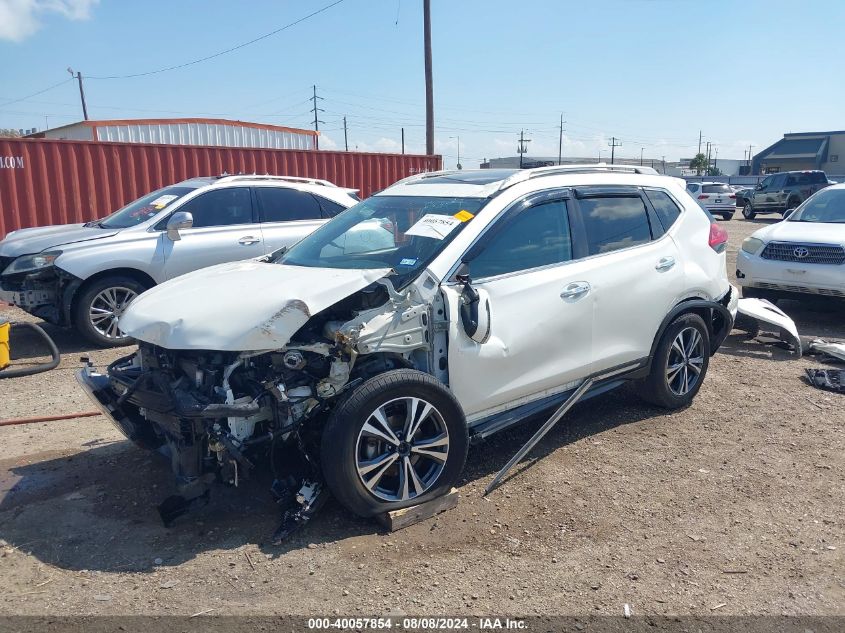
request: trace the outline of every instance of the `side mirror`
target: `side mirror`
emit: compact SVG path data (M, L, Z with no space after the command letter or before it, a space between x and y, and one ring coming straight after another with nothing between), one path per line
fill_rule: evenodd
M489 299L486 293L473 288L469 274L469 266L466 262L462 262L455 276L458 281L464 285L460 297L459 312L462 326L467 336L474 341L480 344L484 343L489 339L491 331L490 324L490 310Z
M785 220L787 219L794 213L796 209L794 208L790 208L785 211L783 215L783 219Z
M762 183L758 183L755 187L756 188L754 189L758 191L763 189L763 187Z
M166 232L169 239L173 241L177 241L181 240L180 230L192 228L193 224L193 218L190 212L177 211L168 220L166 226Z

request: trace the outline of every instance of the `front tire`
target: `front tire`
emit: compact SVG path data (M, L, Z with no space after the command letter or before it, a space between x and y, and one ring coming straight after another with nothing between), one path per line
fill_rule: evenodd
M364 517L419 504L447 493L456 482L465 464L468 447L468 429L462 409L452 393L432 376L415 370L401 369L385 372L366 381L358 387L332 411L323 432L321 447L321 463L326 482L337 499L355 514Z
M709 330L703 320L698 314L688 313L679 316L667 327L657 347L651 366L651 372L639 386L640 396L647 402L668 409L678 409L688 406L700 389L709 366L710 350Z
M100 347L117 347L131 344L133 339L120 331L117 325L118 320L131 301L148 288L131 277L116 275L102 278L84 287L75 303L74 324L77 330L90 342Z

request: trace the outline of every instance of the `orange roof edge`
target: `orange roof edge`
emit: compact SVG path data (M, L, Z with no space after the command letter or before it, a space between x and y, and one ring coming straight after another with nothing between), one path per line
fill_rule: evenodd
M60 127L82 124L88 127L97 127L113 125L161 125L187 123L200 123L224 125L232 125L238 127L247 127L251 128L318 136L319 132L312 130L267 124L225 119L199 118L167 118L163 119L118 119L81 121L74 124L68 124Z

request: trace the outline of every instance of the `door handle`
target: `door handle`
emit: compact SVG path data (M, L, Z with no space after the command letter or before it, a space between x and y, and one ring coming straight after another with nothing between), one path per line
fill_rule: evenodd
M591 289L589 282L573 282L566 286L559 296L564 299L577 299L587 294Z
M260 242L260 239L250 235L242 237L237 241L242 245L250 245L255 243Z
M668 256L670 257L664 257L659 260L655 266L655 269L660 272L669 270L675 265L676 261L674 257Z

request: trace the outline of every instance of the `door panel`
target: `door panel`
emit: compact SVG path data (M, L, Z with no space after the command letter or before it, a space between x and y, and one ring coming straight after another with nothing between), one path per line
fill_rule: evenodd
M474 284L489 295L490 315L490 336L483 345L472 341L463 331L458 314L461 285L443 287L450 315L448 359L450 386L469 418L485 410L492 409L547 390L555 390L590 373L592 357L593 297L589 291L573 297L561 297L568 287L585 279L593 262L586 260Z
M589 375L591 362L593 300L584 274L593 264L589 261L573 261L573 245L564 193L550 192L517 203L487 231L466 256L473 285L487 301L479 310L489 310L489 334L483 343L477 343L466 335L458 315L462 284L444 286L443 292L450 312L449 348L448 352L450 385L470 418L496 408L517 406L520 400L542 395L545 390L560 391L565 384Z
M161 235L165 261L165 278L170 279L194 270L220 263L256 257L264 255L264 242L261 227L255 220L250 191L248 187L232 187L209 191L188 201L176 210L191 213L194 219L194 227L180 231L181 240L172 241L165 235Z

